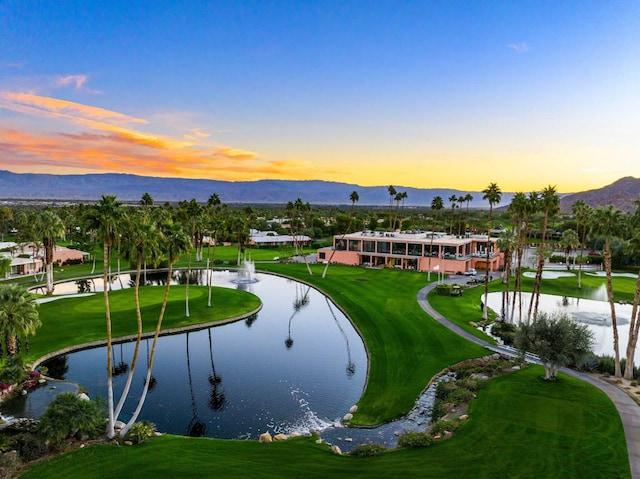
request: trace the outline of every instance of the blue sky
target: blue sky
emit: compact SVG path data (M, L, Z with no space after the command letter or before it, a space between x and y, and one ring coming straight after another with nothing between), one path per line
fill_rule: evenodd
M18 172L81 173L110 172L233 180L255 180L264 178L321 179L367 185L393 185L481 190L494 181L505 191L532 191L553 183L562 193L600 187L626 176L640 176L640 2L477 1L168 2L121 2L4 0L0 10L0 168Z

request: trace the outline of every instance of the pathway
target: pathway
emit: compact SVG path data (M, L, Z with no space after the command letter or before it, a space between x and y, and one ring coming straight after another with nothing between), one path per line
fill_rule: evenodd
M565 368L561 368L562 372L587 382L601 389L612 401L618 410L623 426L628 452L632 477L634 479L640 479L640 407L628 394L612 384L596 377ZM496 352L510 356L516 355L513 349L491 344L473 335L447 319L434 309L427 300L427 295L436 285L435 281L418 291L418 302L425 312L442 324L459 335L473 342ZM444 281L453 283L462 281L459 277L454 277Z

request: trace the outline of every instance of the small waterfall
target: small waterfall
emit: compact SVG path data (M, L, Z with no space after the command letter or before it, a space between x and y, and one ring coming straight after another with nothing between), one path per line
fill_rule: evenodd
M592 295L591 299L598 301L607 301L608 299L606 287L606 283L602 283L598 288Z

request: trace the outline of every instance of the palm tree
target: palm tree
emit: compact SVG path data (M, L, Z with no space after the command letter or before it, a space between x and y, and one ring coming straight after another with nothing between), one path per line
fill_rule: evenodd
M450 221L450 227L449 234L452 234L453 230L453 225L455 216L455 212L456 204L458 199L456 195L451 195L448 200L451 204L452 211Z
M462 221L463 223L462 209L461 211L462 206L466 201L466 197L462 195L460 195L457 200L459 204L458 208L459 212L458 223L458 233L459 235L464 233L463 228Z
M395 188L391 185L387 188L390 199L389 202L389 230L392 231L393 229L393 215L392 204L394 199L397 194L397 192Z
M111 440L115 435L114 426L115 422L113 398L113 365L112 330L108 289L108 266L110 262L111 249L117 241L119 233L119 224L124 217L124 213L121 207L121 203L117 201L115 195L103 195L97 204L92 207L88 214L87 219L91 229L96 231L98 238L103 242L103 294L105 309L107 336L107 379L108 401L108 416L107 437Z
M443 199L439 196L437 196L432 199L431 205L431 209L435 212L433 222L432 220L431 235L429 252L428 263L428 281L430 281L431 265L432 251L434 236L434 232L437 222L439 212L444 208L444 204Z
M578 288L581 289L581 277L585 243L587 231L591 222L591 218L593 214L593 209L582 200L577 200L572 206L572 212L577 222L576 228L580 235L580 245L581 249L578 276Z
M185 315L188 319L190 315L189 308L189 290L191 271L191 263L194 246L197 246L199 242L199 228L202 216L203 210L200 204L194 199L193 199L188 202L184 201L180 202L179 207L179 214L186 231L190 234L190 243L191 247L189 248L186 280L185 295Z
M0 334L4 339L8 356L15 356L17 353L17 338L21 335L27 336L35 334L35 332L41 324L35 300L25 288L16 284L12 284L0 287Z
M208 226L209 240L207 244L207 276L208 298L207 306L211 307L212 286L210 265L212 261L215 261L215 250L217 242L217 234L220 224L217 215L221 201L219 196L217 193L213 193L208 199L206 205L206 209L208 216ZM211 259L210 252L211 240L214 244L213 259Z
M567 270L570 270L570 261L569 257L571 252L580 245L580 240L575 230L571 229L566 229L568 230L563 231L560 242L562 245L565 252L565 261ZM575 267L575 254L574 256L573 262Z
M514 227L514 232L516 236L516 265L515 282L511 318L514 318L516 298L516 295L519 298L520 310L519 320L521 320L522 292L522 257L526 246L527 232L527 217L528 201L526 195L522 192L517 192L512 199L507 211L511 214Z
M505 285L505 292L503 296L502 315L503 321L508 322L512 322L512 318L510 318L508 308L509 310L509 295L510 289L509 280L512 261L514 250L517 249L518 243L517 233L513 231L507 231L502 233L497 242L498 248L504 253L505 261L504 271L505 271L504 281Z
M540 197L540 206L544 214L541 230L541 241L538 249L537 262L537 269L532 292L531 301L529 305L528 320L535 319L538 311L540 294L540 290L545 259L545 255L547 231L549 222L560 210L560 200L556 193L556 187L549 185L542 190Z
M136 343L129 373L120 399L115 409L114 416L118 417L128 395L137 363L142 336L143 325L139 295L140 278L142 270L142 263L157 262L160 253L159 248L160 234L155 225L146 213L129 214L126 222L124 247L126 247L126 255L131 263L136 263L136 272L134 284L134 299L136 315L137 330Z
M345 237L349 232L353 221L354 215L354 211L355 203L359 201L359 196L356 190L351 192L350 196L351 206L349 222L345 231L341 237L339 241L343 241ZM322 278L325 278L329 264L330 264L335 253L335 248L334 248L327 262L323 271Z
M468 192L464 197L464 201L466 202L466 206L465 227L464 232L466 232L466 226L468 222L469 212L469 208L470 202L474 199L472 195Z
M638 308L640 301L640 269L637 276L630 320L629 333L626 355L626 365L624 375L625 379L633 380L635 351L640 330L640 321L638 321ZM632 230L631 237L629 241L629 249L631 253L637 254L640 250L640 231L638 228L638 220L640 220L640 204L635 214L631 219L630 229Z
M490 231L492 228L493 210L493 206L501 201L502 193L500 187L495 183L490 183L488 187L483 190L483 200L488 200L490 208L487 229L486 260L486 267L485 290L483 306L483 320L487 320L488 318L487 306L490 270L490 265L489 261L490 257Z
M39 236L42 240L45 256L44 254L46 273L46 294L50 296L53 292L53 254L57 238L61 238L65 232L65 228L63 223L59 216L51 209L45 209L38 215L36 226Z
M606 278L606 285L608 301L610 306L612 325L614 344L614 375L618 378L622 376L620 363L618 331L613 288L612 283L611 244L611 239L623 233L623 215L621 211L615 209L611 205L605 208L601 206L596 209L593 217L593 221L591 225L591 234L604 237L605 245L603 253Z
M173 270L173 266L180 256L185 251L190 250L191 246L189 236L185 233L180 225L169 220L162 225L162 235L160 244L163 254L168 262L167 274L163 299L154 334L151 352L149 357L144 387L137 406L132 416L121 432L122 437L126 434L137 419L144 403L151 383L151 378L157 343L167 305Z

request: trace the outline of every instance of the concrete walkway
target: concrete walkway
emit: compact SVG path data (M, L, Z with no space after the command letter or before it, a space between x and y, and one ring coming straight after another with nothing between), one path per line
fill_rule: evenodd
M618 410L624 430L630 464L632 479L640 479L640 406L624 391L612 384L599 378L562 367L562 372L587 382L601 389L612 401ZM422 309L439 322L459 335L490 350L513 357L517 354L513 349L491 344L473 335L450 321L433 309L427 300L428 293L435 288L436 283L431 283L419 291L417 299ZM463 282L461 277L453 277L444 281L448 283ZM534 362L539 362L532 358L526 358Z

